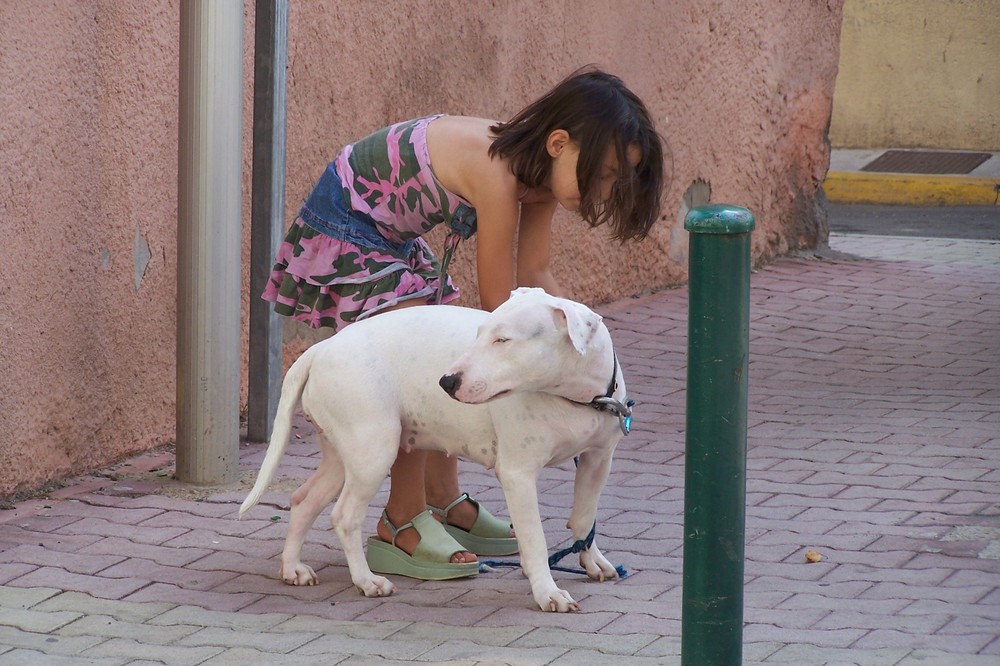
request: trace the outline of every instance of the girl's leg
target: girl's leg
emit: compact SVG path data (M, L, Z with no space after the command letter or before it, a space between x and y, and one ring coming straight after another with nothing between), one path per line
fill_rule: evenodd
M431 506L444 507L449 504L461 494L458 481L458 459L436 451L428 452L427 460L424 470L424 485L428 502ZM459 526L466 528L463 521L459 521ZM456 506L453 512L458 512L460 506Z
M447 506L461 495L458 479L458 459L437 451L427 452L427 458L424 468L424 482L427 504L434 507L443 508ZM478 516L478 509L471 501L467 500L453 507L447 514L448 523L464 530L469 531L475 523ZM514 537L513 529L508 536Z
M385 511L391 523L397 527L409 522L418 514L427 510L427 497L424 486L425 470L428 452L419 450L406 452L401 449L390 471L391 485ZM421 538L415 529L407 529L399 533L395 545L411 555ZM478 559L474 554L465 551L453 554L450 561L456 563L474 562ZM388 543L392 543L392 535L380 519L377 526L378 538ZM452 472L453 477L450 481L456 489L458 485L456 464ZM452 499L458 495L457 490Z

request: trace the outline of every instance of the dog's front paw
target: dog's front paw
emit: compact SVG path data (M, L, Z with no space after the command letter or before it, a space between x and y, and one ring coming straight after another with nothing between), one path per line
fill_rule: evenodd
M595 545L592 545L590 549L581 551L580 556L580 564L590 578L602 582L609 580L619 579L619 575L617 570L603 555Z
M356 586L363 595L367 597L381 597L391 595L394 591L394 585L386 578L381 576L373 575L365 580L355 583Z
M556 588L550 593L546 593L534 596L541 610L549 612L564 612L579 611L581 606L564 590Z
M288 567L283 565L279 573L280 578L287 584L298 586L310 586L319 584L319 579L312 568L300 562Z

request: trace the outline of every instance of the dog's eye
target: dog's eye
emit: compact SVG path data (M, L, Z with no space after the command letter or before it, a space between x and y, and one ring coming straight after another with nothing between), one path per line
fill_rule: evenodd
M509 341L509 339L505 337L498 337L494 340L494 344L500 344L505 343Z

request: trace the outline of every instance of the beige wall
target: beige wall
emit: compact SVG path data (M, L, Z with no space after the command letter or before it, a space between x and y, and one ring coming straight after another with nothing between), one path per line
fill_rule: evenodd
M580 300L593 304L685 281L686 235L681 226L684 193L695 180L708 182L712 201L745 205L758 216L753 249L757 261L826 241L826 225L816 195L829 163L826 137L839 44L840 2L625 0L548 0L483 2L463 0L365 0L351 3L301 0L290 3L287 215L290 219L322 169L344 143L392 121L433 112L507 117L578 66L592 62L618 74L647 102L672 152L663 220L644 244L618 247L566 214L557 219L555 271ZM172 441L174 424L178 19L178 0L74 0L0 0L0 220L4 243L0 253L0 369L0 497ZM456 254L455 273L474 306L473 244ZM252 2L247 2L245 72L252 73ZM249 141L245 142L244 219L249 224ZM252 85L247 79L243 134L249 138ZM244 275L249 257L249 232L244 226ZM242 299L244 316L249 303L245 278ZM440 233L429 240L440 248Z
M911 147L1000 150L1000 0L845 0L840 59L830 137L835 147L852 148Z

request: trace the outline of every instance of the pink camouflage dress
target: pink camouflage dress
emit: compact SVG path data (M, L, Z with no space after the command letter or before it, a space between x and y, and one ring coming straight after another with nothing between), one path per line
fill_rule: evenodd
M274 266L262 298L275 304L275 312L315 326L336 330L411 298L432 301L437 293L442 304L455 300L460 295L422 236L442 222L451 228L445 247L450 248L476 231L476 214L470 203L440 185L430 164L426 141L426 128L438 115L394 124L344 148L319 179L278 249Z

